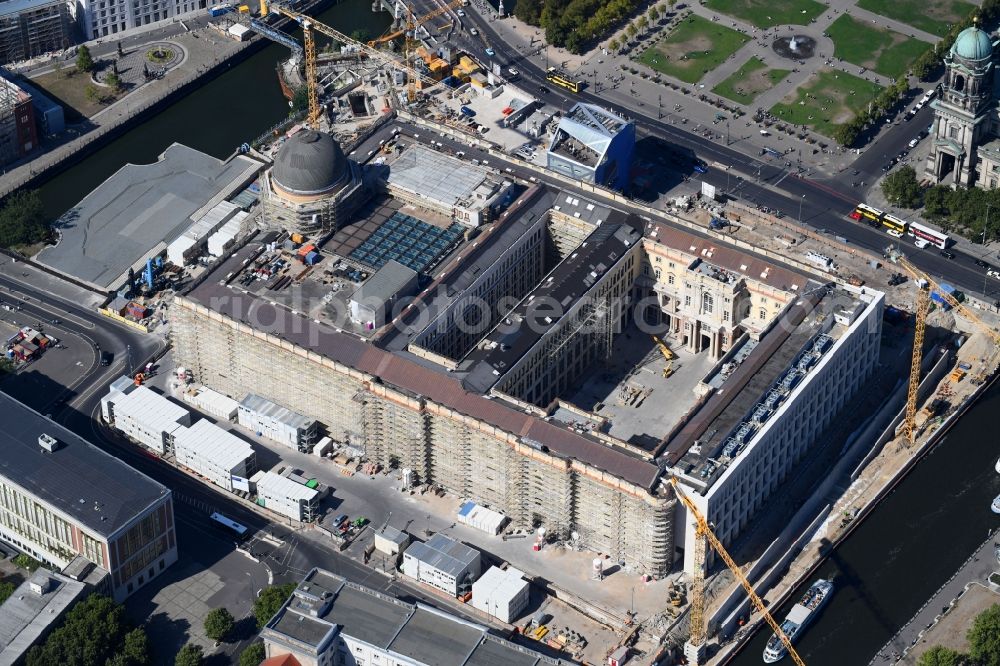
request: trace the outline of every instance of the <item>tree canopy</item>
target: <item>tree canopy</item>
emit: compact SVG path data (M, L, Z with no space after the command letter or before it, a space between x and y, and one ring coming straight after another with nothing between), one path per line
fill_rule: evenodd
M30 191L18 191L8 197L0 210L0 247L9 248L14 246L31 244L46 239L50 228L46 222L41 197L36 190Z
M518 0L514 12L516 17L525 22L544 29L547 42L555 46L564 47L574 53L580 53L595 42L599 41L615 29L621 26L640 6L638 0Z
M241 654L239 658L239 666L259 666L266 656L264 645L261 641L257 641L248 646Z
M124 608L105 595L91 594L69 611L61 625L52 632L43 644L33 646L26 655L26 666L49 666L56 663L62 666L103 666L113 659L128 666L140 666L148 661L148 652L146 662L130 659L124 662L116 654L138 655L137 646L146 642L136 635L126 640L126 636L139 632L144 635L143 629L136 629L126 635L127 627L123 614Z
M228 609L223 607L210 610L207 614L204 620L204 629L207 636L213 640L218 641L223 641L232 630L235 622L234 618Z
M916 666L961 666L963 662L963 655L951 649L939 645L931 648L921 655Z
M892 204L912 209L920 207L923 201L923 190L917 180L915 171L912 166L906 165L887 175L881 184L882 190L888 201Z
M204 654L202 646L196 644L188 643L182 647L176 656L175 661L175 666L199 666L203 663Z
M1000 604L994 604L988 609L977 615L967 633L967 640L969 644L969 655L973 663L979 666L1000 666Z
M258 628L263 628L271 618L275 615L282 605L292 593L296 587L296 583L288 583L283 585L273 585L264 589L254 602L253 609L255 617L257 621Z
M94 66L94 62L89 48L84 43L78 47L76 62L77 69L82 72L89 72L93 70Z

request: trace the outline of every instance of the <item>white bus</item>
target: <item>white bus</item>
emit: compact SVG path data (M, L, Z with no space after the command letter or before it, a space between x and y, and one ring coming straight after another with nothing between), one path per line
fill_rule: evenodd
M240 524L217 512L214 512L209 516L215 525L239 541L246 539L249 534L248 528Z
M915 222L910 224L907 233L916 240L922 240L940 249L945 249L950 244L951 240L948 235Z

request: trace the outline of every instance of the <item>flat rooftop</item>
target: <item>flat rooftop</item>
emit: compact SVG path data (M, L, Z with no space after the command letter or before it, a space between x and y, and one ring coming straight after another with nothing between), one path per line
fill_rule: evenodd
M88 585L40 568L20 585L0 607L0 663L9 664L16 663L48 629L51 624L61 619L63 614L86 592ZM42 585L44 591L40 594L32 590L32 582Z
M659 475L659 468L649 461L610 447L596 439L539 418L503 401L490 399L480 393L467 390L453 373L419 363L401 354L382 349L343 329L260 295L244 289L240 282L242 273L265 248L255 238L193 284L184 297L235 321L250 325L309 351L379 379L388 385L415 396L420 396L473 418L479 419L502 430L547 446L550 454L577 460L644 488L652 488Z
M488 391L551 330L557 327L559 320L578 304L581 298L641 240L641 236L628 222L627 216L618 213L610 220L598 227L544 278L541 284L531 291L507 317L504 322L488 334L463 360L463 368L469 371L463 381L469 388L484 393ZM541 307L531 306L535 299L548 305Z
M288 602L268 624L264 632L272 639L285 638L315 647L336 627L345 635L392 652L416 663L437 666L534 666L544 664L555 665L569 663L546 657L488 633L486 627L462 620L446 612L421 604L411 604L355 584L325 570L313 569L306 576Z
M393 332L381 342L386 348L398 351L404 349L411 340L419 344L429 344L436 328L441 325L439 318L451 308L488 268L494 265L513 245L521 237L548 214L556 199L556 192L536 185L525 192L469 245L443 267L434 282L426 287L420 297L422 308L420 318L429 323L421 329L414 330L408 326L410 318L403 316L403 326L391 327Z
M35 257L39 263L99 290L106 291L116 288L126 279L130 268L140 269L147 259L160 253L218 201L236 192L262 168L262 164L245 156L237 156L226 162L177 143L166 149L155 163L140 165L128 164L119 170L56 221L55 228L61 233L58 245L44 249Z
M0 411L4 416L0 429L0 475L8 481L101 536L108 537L169 494L168 489L66 429L6 395L0 392ZM40 448L38 440L40 434L47 434L57 439L61 446L51 453Z
M744 356L740 347L733 351L732 357L740 360L723 376L713 377L711 383L717 390L661 447L662 461L677 468L684 474L710 485L729 461L735 458L756 432L755 426L743 427L753 422L764 423L825 353L848 329L817 306L826 298L851 299L853 294L842 290L819 288L802 296L790 305L778 320L759 341L745 340L752 350Z
M469 199L472 194L489 176L488 170L450 156L419 143L410 143L393 159L386 162L389 168L388 181L389 185L420 194L422 198L450 207Z

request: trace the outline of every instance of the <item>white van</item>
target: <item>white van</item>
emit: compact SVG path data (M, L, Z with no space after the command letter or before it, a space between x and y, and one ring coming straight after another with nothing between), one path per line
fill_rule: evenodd
M916 247L921 249L925 248L929 245L929 241L922 239L918 238L913 241Z

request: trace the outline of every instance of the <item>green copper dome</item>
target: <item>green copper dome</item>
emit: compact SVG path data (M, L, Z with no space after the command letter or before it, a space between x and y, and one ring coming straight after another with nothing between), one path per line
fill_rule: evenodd
M982 60L991 57L993 49L992 43L989 34L976 26L972 26L962 31L959 35L951 49L952 54L961 58L969 60Z

